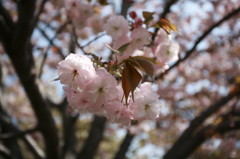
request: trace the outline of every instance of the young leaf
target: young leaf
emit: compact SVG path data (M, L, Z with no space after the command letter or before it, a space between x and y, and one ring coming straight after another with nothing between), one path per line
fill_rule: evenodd
M143 13L142 13L145 20L144 21L144 22L147 26L153 19L153 16L154 12L149 12L143 11Z
M123 45L119 48L117 50L118 52L123 53L127 48L131 42L130 42L128 43L127 43Z
M172 31L178 32L178 30L176 26L174 24L170 23L170 21L166 19L160 18L160 20L156 23L151 26L151 27L160 28L164 29L169 35L171 32Z
M59 81L60 80L59 76L58 78L53 79L53 81Z
M142 56L136 56L134 57L130 57L129 59L136 67L140 69L146 73L150 76L152 77L154 73L154 67L153 63L149 60Z
M124 95L126 100L126 104L127 104L127 100L130 92L131 92L133 101L134 99L134 91L138 85L142 78L142 77L138 71L128 62L127 63L126 61L125 66L122 73L122 86L124 93Z
M139 58L147 60L153 63L154 64L162 64L158 62L154 59L149 57L141 56L135 56L135 58Z
M109 3L108 4L107 0L98 0L98 2L102 5L108 5Z

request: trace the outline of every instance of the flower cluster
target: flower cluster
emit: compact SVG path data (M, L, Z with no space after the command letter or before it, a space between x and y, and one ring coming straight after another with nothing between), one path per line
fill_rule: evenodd
M151 19L152 13L146 13L144 18L149 17L143 21L135 12L131 12L130 16L133 20L133 23L129 25L129 23L123 16L117 15L113 15L108 18L103 28L112 39L112 44L106 45L115 53L112 61L101 63L101 58L97 58L90 59L88 56L80 54L71 54L64 60L59 63L58 68L59 77L60 81L64 86L65 93L69 104L72 108L76 109L83 113L88 112L104 116L113 122L125 125L130 125L132 120L139 120L154 119L159 117L161 105L159 101L159 96L156 92L152 90L152 85L148 82L141 83L143 78L141 74L145 73L150 76L154 76L154 71L164 70L172 62L178 59L179 45L171 40L168 35L169 30L165 30L160 29L156 35L154 42L151 42L152 36L148 29L150 27L147 19ZM74 17L84 16L89 17L93 11L90 5L85 5L74 4L75 7L80 8L83 13L77 15L74 9L69 14ZM91 27L96 29L102 22L96 14L89 19L89 23L98 22ZM165 20L163 20L165 27L174 27L172 24ZM153 25L163 25L161 21Z
M112 45L114 49L118 49L122 47L122 46L126 46L127 47L123 50L121 55L115 55L119 61L121 61L129 57L130 56L134 56L135 52L136 51L143 50L142 55L142 56L153 57L157 59L157 61L161 64L162 68L160 69L165 70L169 64L177 60L178 60L179 47L178 43L174 42L166 32L162 29L159 30L156 36L155 42L154 42L153 46L148 46L150 42L150 39L151 35L147 29L143 27L143 22L137 25L135 24L137 19L139 21L139 17L136 17L135 12L131 12L131 14L135 13L135 14L130 17L133 17L135 21L133 25L131 32L128 25L128 21L122 16L116 15L111 16L107 21L105 25L105 29L108 35L112 36L113 43ZM147 50L149 51L144 51Z
M68 102L71 107L76 109L82 112L88 112L93 113L107 117L110 121L120 123L123 125L130 125L131 120L138 120L153 119L159 116L160 105L157 93L153 91L149 82L145 82L139 86L135 91L135 100L129 99L128 106L122 102L123 92L122 88L119 84L115 77L111 74L104 68L94 68L93 62L87 56L79 54L70 54L66 59L60 62L58 66L58 70L60 82L65 85L64 88Z

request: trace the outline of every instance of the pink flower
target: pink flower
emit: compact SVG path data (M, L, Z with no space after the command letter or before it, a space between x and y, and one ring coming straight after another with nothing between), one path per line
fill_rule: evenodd
M103 108L105 109L106 115L105 115L111 122L118 123L124 126L129 126L131 124L132 114L130 110L124 105L119 101L110 101L112 102L108 102Z
M130 42L131 40L131 38L129 36L125 35L126 36L122 36L117 39L113 41L113 47L114 49L118 49L122 46Z
M127 35L127 34L129 30L128 26L128 22L126 20L123 16L119 16L115 15L113 16L111 16L107 21L105 27L105 29L108 35L110 35L113 39L114 40L115 40L123 36Z
M60 81L62 84L66 84L73 87L78 87L81 89L85 87L86 83L88 83L96 74L95 69L92 62L87 56L78 54L70 54L62 61L58 64L58 72Z
M168 63L178 60L179 47L178 43L172 42L168 41L170 42L166 42L159 45L156 49L155 54L158 60L162 63Z
M82 3L79 5L80 17L78 18L85 20L94 14L94 9L92 5L88 3Z
M94 14L94 15L87 19L87 25L92 29L94 33L98 33L102 31L103 31L103 24L104 26L103 20L100 15L96 14Z
M118 94L117 83L116 79L109 73L104 69L100 69L102 68L96 70L97 74L96 78L89 83L84 91L89 102L93 103L97 105L101 105L112 99L116 98Z
M158 117L160 112L160 107L161 105L158 99L158 94L152 90L151 85L151 83L147 82L146 82L142 84L141 85L140 87L136 89L135 96L135 100L130 102L129 108L131 109L133 114L133 118L137 120L154 119Z
M166 32L162 29L160 29L157 33L157 35L154 43L153 50L155 53L156 48L163 43L167 42L171 41L170 40Z
M127 46L126 50L124 50L123 54L121 56L117 55L117 59L120 61L121 61L129 57L130 56L132 56L135 50L139 50L143 49L143 46L149 43L149 38L150 36L147 30L143 28L137 28L133 30L131 34L131 39L132 37L131 43Z
M80 111L81 112L87 112L89 107L91 107L91 103L89 103L86 99L84 95L84 92L78 89L65 86L64 88L66 97L67 97L67 100L70 106Z
M131 34L132 40L131 45L132 45L137 49L142 49L144 45L148 44L149 43L149 39L150 35L147 30L141 27L139 28L137 28L133 30Z
M68 14L71 18L78 17L79 15L78 9L79 5L79 2L72 0L66 0L65 3L66 4L64 4Z

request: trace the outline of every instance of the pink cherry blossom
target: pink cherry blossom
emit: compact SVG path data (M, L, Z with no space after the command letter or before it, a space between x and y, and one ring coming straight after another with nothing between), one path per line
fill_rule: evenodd
M70 54L62 61L58 64L58 72L60 81L62 84L66 84L70 86L84 88L87 82L89 82L96 74L95 69L92 62L87 56L78 54Z
M126 19L122 16L121 16L113 15L115 16L111 16L107 21L105 25L105 29L108 35L110 35L113 39L114 40L115 40L125 35L127 35L127 34L129 30L128 23Z
M89 83L86 87L85 91L88 101L89 101L98 105L102 105L103 104L109 100L111 100L117 97L118 94L117 83L116 79L109 73L104 69L102 68L96 70L97 74L96 78Z
M131 34L131 39L130 43L127 47L122 53L124 53L121 56L117 55L117 59L120 61L121 61L129 57L130 56L132 56L135 51L135 50L139 50L143 49L143 46L148 44L149 43L149 39L150 35L146 29L142 28L137 28L133 30ZM121 42L118 43L124 43L120 41L122 40L118 40Z
M112 102L108 102L104 107L104 108L106 112L106 116L111 122L118 123L124 126L129 126L131 122L132 116L132 114L130 110L124 105L119 101L110 101Z
M163 43L168 42L170 41L169 36L167 34L163 29L159 29L158 33L157 31L157 36L156 36L153 48L154 53L156 51L157 47Z
M81 3L79 6L80 18L83 20L85 20L94 14L94 9L92 5L88 3Z
M168 63L178 60L179 47L178 43L173 42L169 41L171 42L165 42L159 45L156 49L155 54L158 60L162 63Z
M117 39L113 41L113 47L114 49L118 49L122 46L130 42L131 40L131 38L129 36L125 35L122 36Z
M151 85L152 84L148 82L144 82L146 83L141 84L139 88L136 89L135 96L135 100L130 102L130 104L129 106L132 111L134 120L135 119L136 120L154 119L158 117L160 112L160 107L161 105L158 99L158 94L152 90Z
M87 19L87 25L92 29L94 33L98 33L102 31L103 31L103 27L104 25L103 20L100 15L96 14L94 14L94 15Z
M150 35L147 30L141 27L139 28L137 28L133 30L131 34L132 40L131 45L132 45L137 49L142 49L144 45L148 44L149 42Z
M87 101L85 97L84 92L78 89L65 86L64 85L65 94L67 98L67 100L70 106L75 109L79 110L81 112L87 112L89 108L91 105L91 103Z
M67 11L67 13L71 18L75 18L79 17L80 13L79 10L79 6L81 5L79 1L73 0L67 0L63 3L65 3L65 7Z

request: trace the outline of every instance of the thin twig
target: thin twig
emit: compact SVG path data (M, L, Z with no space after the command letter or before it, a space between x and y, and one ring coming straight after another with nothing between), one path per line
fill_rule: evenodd
M105 33L103 33L96 36L91 40L86 43L87 44L81 45L78 41L78 37L77 37L75 25L72 23L72 30L73 38L76 44L76 45L80 50L81 48L81 51L85 54L87 54L87 52L83 49L88 46L92 43L105 35L107 34Z
M42 150L36 144L30 136L25 134L26 135L20 135L19 138L22 139L25 144L26 144L30 151L36 159L42 159L44 158L44 154ZM11 118L6 112L3 108L0 101L0 122L1 126L3 126L8 128L10 132L20 132L20 129L15 125L8 121L11 121ZM10 136L9 136L5 139L13 139L15 138L11 138L11 134ZM5 138L7 136L3 137ZM15 133L10 133L13 134Z
M40 66L40 70L38 76L38 78L40 78L42 74L43 68L44 65L47 58L48 53L49 49L53 46L57 49L57 51L63 60L65 57L61 49L54 44L54 41L58 35L70 22L71 21L68 21L66 22L62 25L59 28L56 32L54 36L50 39L43 29L42 30L39 26L38 28L44 37L49 41L49 45L48 46L43 54L43 59Z
M42 4L41 2L40 7L36 15L33 19L32 25L32 29L34 29L38 21L40 16L44 9L44 7L46 3L48 0L42 0Z
M39 128L38 127L34 127L34 128L23 131L14 132L13 134L13 132L4 134L0 134L0 140L4 140L8 139L17 138L27 135L27 134L35 132L39 130Z
M88 46L93 42L106 35L106 33L101 33L103 34L100 34L96 36L91 40L89 41L85 44L80 47L84 48Z

